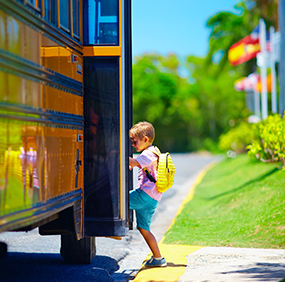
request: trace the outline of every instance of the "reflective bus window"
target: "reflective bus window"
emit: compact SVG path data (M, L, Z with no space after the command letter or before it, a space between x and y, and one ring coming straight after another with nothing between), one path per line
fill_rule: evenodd
M47 20L55 24L56 25L58 24L57 13L57 0L45 0L45 16L46 20Z
M77 38L79 38L80 34L80 1L78 0L73 0L73 32L73 36Z
M70 1L68 0L60 0L60 27L69 32L70 30Z
M34 8L36 9L34 10L41 11L41 8L42 0L26 0L26 3L30 6Z
M85 6L84 14L87 18L84 24L84 30L86 31L84 37L84 44L89 45L99 44L110 45L118 45L119 41L119 35L118 28L119 24L118 13L118 0L88 0L88 5ZM94 18L94 21L90 20Z

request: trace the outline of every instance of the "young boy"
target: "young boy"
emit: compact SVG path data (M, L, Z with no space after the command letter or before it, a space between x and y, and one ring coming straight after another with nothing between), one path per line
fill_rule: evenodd
M130 129L129 134L132 144L136 151L141 153L136 159L129 157L129 166L130 170L134 167L139 167L137 189L130 192L130 209L134 209L136 213L137 223L137 227L140 232L141 233L153 254L152 258L145 263L145 267L153 267L166 266L167 264L165 260L161 255L155 236L150 231L151 220L159 201L160 201L162 193L157 190L155 183L150 181L143 169L147 168L151 176L157 179L157 155L147 148L155 150L152 144L155 136L154 127L149 122L139 122Z

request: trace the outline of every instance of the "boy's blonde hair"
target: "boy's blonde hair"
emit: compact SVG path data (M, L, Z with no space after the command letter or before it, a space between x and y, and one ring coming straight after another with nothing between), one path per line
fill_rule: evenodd
M155 137L155 131L153 126L151 123L144 121L143 122L139 122L132 127L129 132L129 136L131 139L135 137L138 137L141 141L145 135L146 136L147 136L152 143Z

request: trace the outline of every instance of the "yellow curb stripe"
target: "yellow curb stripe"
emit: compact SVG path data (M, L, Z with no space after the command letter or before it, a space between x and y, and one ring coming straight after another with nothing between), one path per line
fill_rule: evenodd
M169 245L163 243L165 236L161 240L158 245L161 252L165 258L167 262L167 267L153 268L145 268L143 265L133 281L134 282L171 282L178 281L180 277L184 274L187 264L187 256L192 253L204 247L200 246L176 245ZM195 188L202 180L208 170L213 167L217 162L213 161L204 168L198 175L195 180L193 184L190 188L188 194L183 201L167 231L172 227L174 223L176 218L182 211L186 203L192 200L194 194ZM145 261L151 257L151 254L149 254Z
M187 256L192 253L203 247L197 246L170 245L159 244L160 251L164 256L167 262L167 267L153 268L148 268L142 267L137 275L133 281L138 282L171 282L178 281L180 276L184 274L187 263ZM146 259L146 260L150 258L150 254Z

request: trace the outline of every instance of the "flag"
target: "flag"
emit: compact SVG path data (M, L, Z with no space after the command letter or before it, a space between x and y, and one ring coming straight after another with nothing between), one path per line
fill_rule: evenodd
M228 58L230 63L234 66L241 64L251 59L255 58L258 53L260 52L259 35L259 25L257 25L253 30L250 35L247 36L242 39L231 46L228 53ZM270 34L266 32L266 50L270 52L270 40L269 42Z
M252 73L246 77L242 77L238 79L234 82L234 88L238 91L255 91L261 93L262 86L261 81L261 79L259 75L255 73ZM271 92L271 77L270 73L267 77L267 91L270 92Z
M258 81L259 77L256 73L253 73L247 76L248 77L243 77L235 81L234 86L234 88L238 91L253 91Z
M243 78L240 78L234 82L234 88L238 91L244 91L245 89L245 85L246 77L241 77Z
M257 53L261 52L260 51L259 38L260 37L256 36L256 32L254 32L232 45L229 50L228 55L229 62L234 66L241 64L251 59L256 57Z
M267 84L267 92L270 93L271 93L271 74L268 74L266 78ZM258 81L254 88L255 91L261 93L262 91L262 85L260 77L259 77Z

